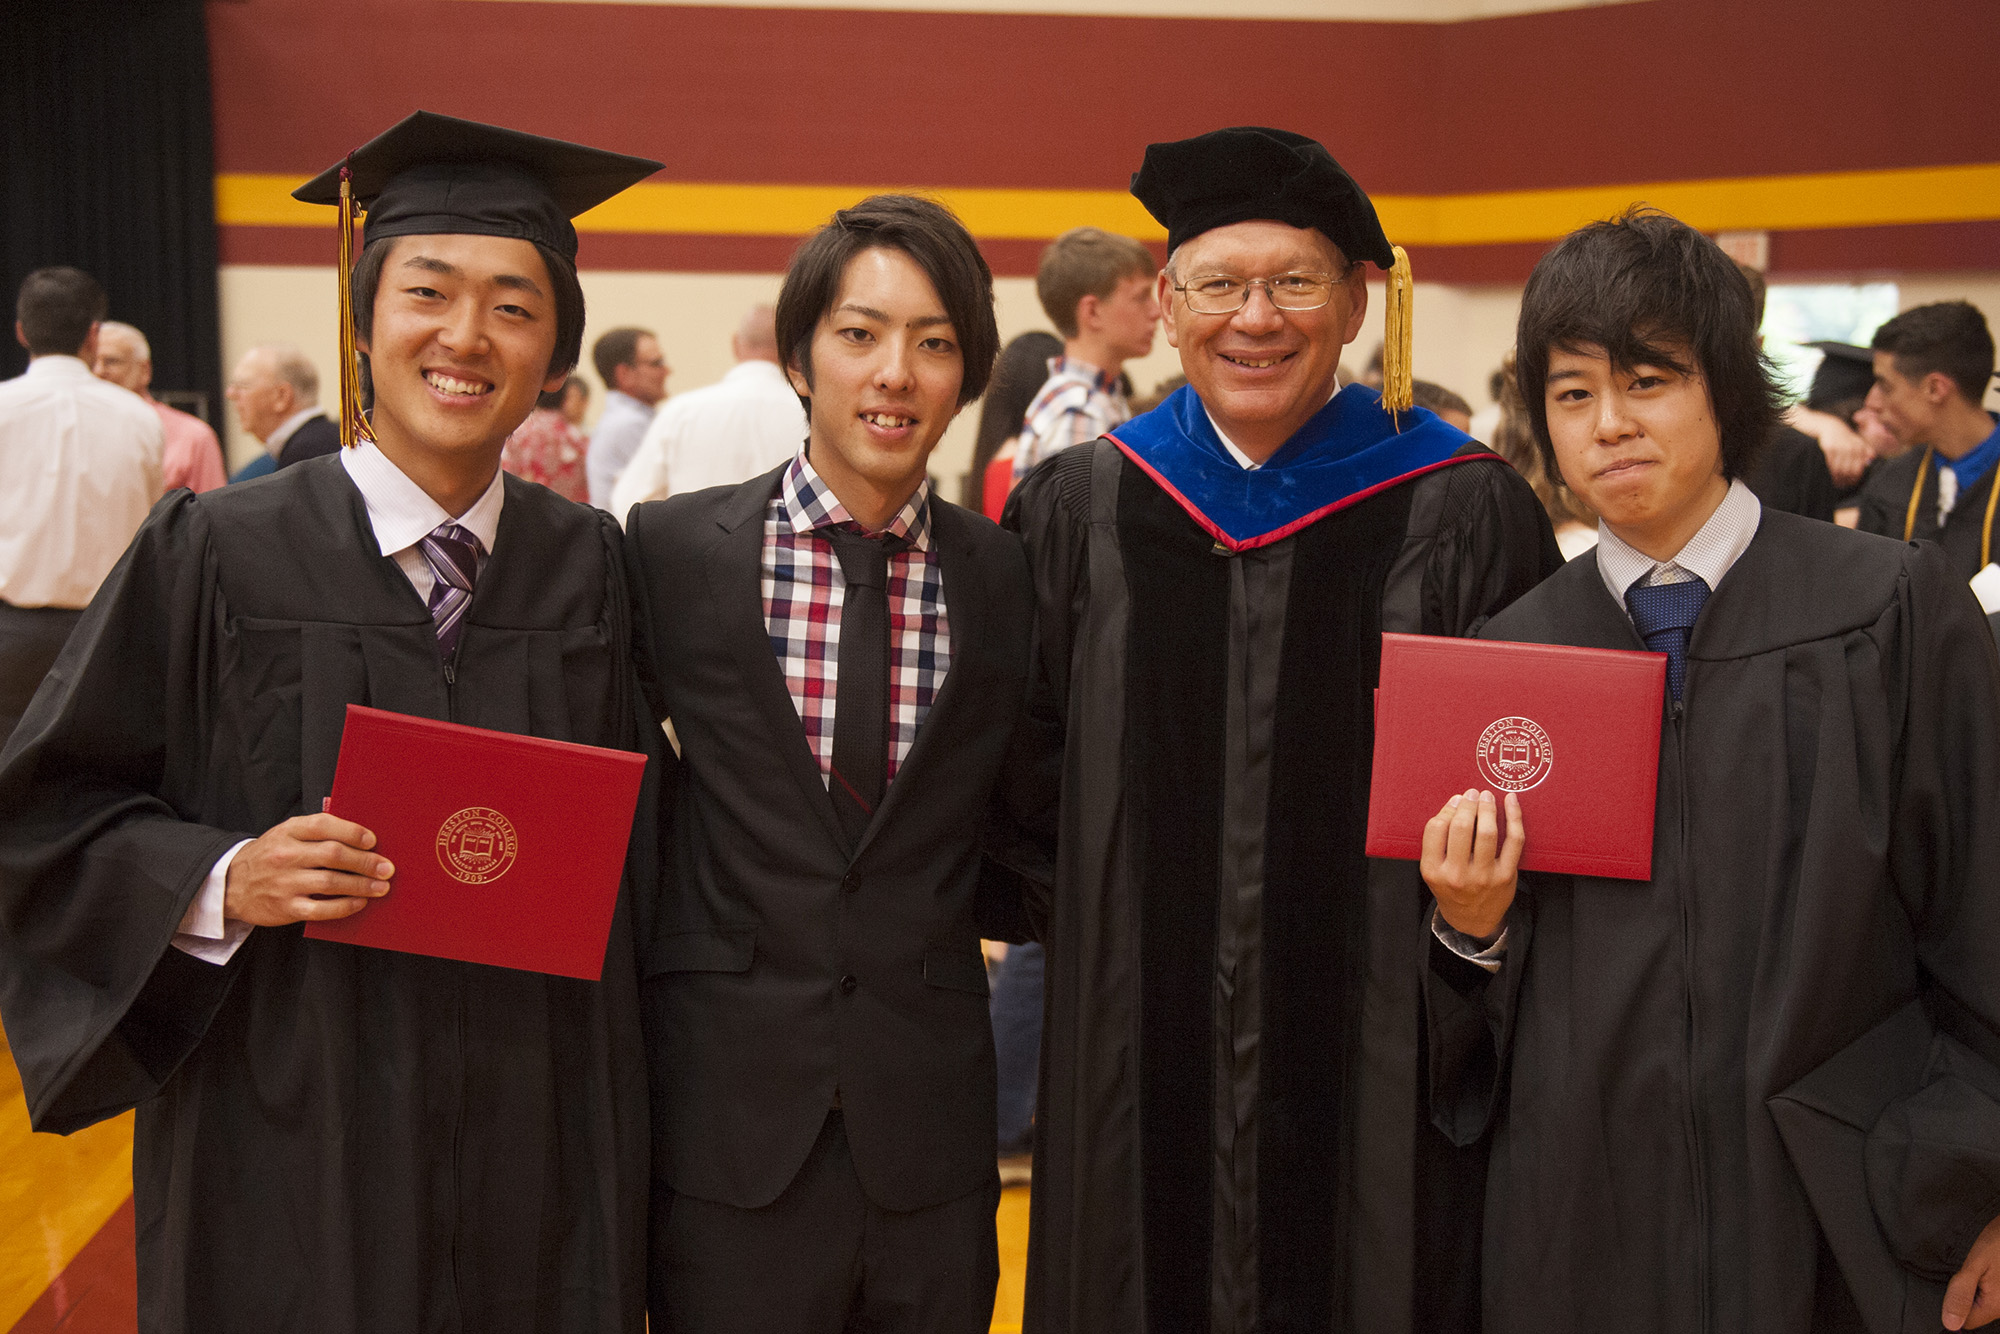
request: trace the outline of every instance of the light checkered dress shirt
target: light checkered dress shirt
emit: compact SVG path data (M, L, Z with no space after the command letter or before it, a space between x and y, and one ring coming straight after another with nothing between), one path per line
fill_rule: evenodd
M1014 475L1018 479L1049 457L1065 449L1093 441L1131 418L1131 411L1117 375L1107 374L1089 363L1061 356L1049 360L1050 376L1027 409L1015 456Z
M761 586L765 620L771 643L825 782L831 770L844 579L831 543L814 530L845 524L859 529L802 452L787 468L766 513L761 561ZM930 485L926 479L885 529L906 539L910 547L889 557L887 591L890 644L890 747L885 778L892 781L918 734L950 666L950 635L940 570L932 550L929 528Z

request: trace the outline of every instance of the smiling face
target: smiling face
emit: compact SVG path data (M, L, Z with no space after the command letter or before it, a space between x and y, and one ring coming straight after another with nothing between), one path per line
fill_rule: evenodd
M1721 438L1706 384L1698 374L1656 364L1615 369L1601 347L1551 348L1545 395L1548 428L1564 481L1623 541L1656 560L1673 559L1718 507L1730 486L1722 474ZM1688 357L1682 349L1667 349L1679 359Z
M934 287L922 268L901 250L875 246L857 254L846 264L832 305L819 320L810 343L811 384L797 365L787 371L796 390L810 397L810 459L850 514L869 528L881 529L922 481L929 456L958 410L964 360L954 328Z
M375 398L370 422L379 445L406 473L464 469L490 476L506 438L524 420L539 394L561 384L564 372L549 373L557 335L552 283L538 251L526 240L470 235L398 237L385 259L374 302L371 335L359 344L367 352Z
M1266 458L1327 402L1333 392L1341 351L1357 334L1367 305L1363 266L1350 264L1321 232L1272 221L1250 221L1212 229L1184 243L1174 257L1174 271L1161 274L1158 291L1168 342L1177 349L1188 380L1225 434L1253 458ZM1282 311L1273 306L1265 287L1252 288L1243 308L1229 315L1195 314L1172 284L1221 273L1244 279L1266 279L1288 273L1311 273L1340 278L1327 305L1308 311Z

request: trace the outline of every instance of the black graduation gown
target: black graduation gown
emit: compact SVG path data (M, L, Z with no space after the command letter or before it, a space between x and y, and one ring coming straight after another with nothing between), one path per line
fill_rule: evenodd
M1922 471L1922 486L1909 536L1912 540L1932 540L1942 546L1961 580L1969 580L1980 570L1987 509L2000 467L1992 468L1978 484L1958 495L1942 527L1937 522L1938 468L1935 457L1925 466L1926 450L1916 447L1895 458L1882 460L1874 467L1859 497L1859 531L1904 539L1911 494ZM1990 553L1992 559L2000 559L2000 515L1996 515L1995 540Z
M2000 662L1974 600L1935 546L1892 542L1766 510L1753 542L1711 596L1693 630L1683 706L1664 708L1651 881L1524 875L1503 972L1467 988L1439 951L1428 980L1439 1125L1465 1141L1492 1127L1483 1277L1488 1334L1744 1331L1778 1334L1857 1328L1852 1295L1825 1254L1807 1195L1767 1104L1921 994L1942 1026L1990 1057L2000 1048ZM1621 649L1642 647L1591 558L1581 557L1486 626L1484 637ZM1926 1202L1931 1224L1969 1239L1995 1210L1990 1185L1968 1170L1957 1200Z
M101 589L0 761L0 1006L36 1130L69 1132L137 1105L134 1177L142 1329L154 1334L641 1330L647 1153L645 1073L637 1017L632 914L650 904L653 827L640 820L602 981L587 982L304 939L301 926L255 929L226 966L211 966L169 947L173 931L215 860L234 842L319 806L330 788L347 703L628 750L650 743L640 722L617 526L609 518L509 476L495 547L466 613L453 685L445 680L428 611L394 561L376 553L361 497L333 456L246 485L162 500Z
M1743 479L1764 506L1831 523L1838 493L1824 455L1816 439L1788 425L1780 424L1753 460Z
M1460 1328L1474 1320L1481 1152L1456 1152L1429 1125L1418 1091L1418 977L1427 894L1411 863L1370 863L1363 850L1381 630L1465 635L1561 561L1544 513L1519 475L1489 456L1392 485L1270 545L1230 556L1110 440L1061 453L1024 482L1010 515L1023 535L1038 594L1039 809L1022 797L1025 824L1055 846L1045 1020L1024 1329L1034 1334L1160 1334Z

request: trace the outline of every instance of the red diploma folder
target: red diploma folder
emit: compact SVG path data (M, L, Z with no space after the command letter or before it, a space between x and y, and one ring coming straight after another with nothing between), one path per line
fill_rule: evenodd
M600 978L645 759L639 754L511 734L349 705L328 812L374 831L376 850L396 866L389 893L348 918L306 925L308 937L593 980Z
M1383 635L1366 852L1375 857L1419 859L1424 825L1453 794L1475 789L1518 792L1528 835L1521 864L1524 869L1639 879L1649 879L1666 659L1665 654L1393 634Z

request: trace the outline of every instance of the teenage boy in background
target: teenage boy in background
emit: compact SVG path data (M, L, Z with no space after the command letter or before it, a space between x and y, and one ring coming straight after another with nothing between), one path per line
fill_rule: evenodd
M1492 793L1457 796L1426 827L1422 868L1440 915L1427 983L1437 1124L1462 1143L1493 1132L1485 1233L1485 1328L1493 1334L1623 1331L1855 1331L1977 1326L2000 1314L2000 1102L2000 685L2000 661L1965 583L1936 546L1885 540L1763 508L1740 476L1777 415L1778 395L1758 348L1749 287L1716 245L1669 216L1637 212L1575 232L1540 262L1525 292L1518 332L1519 371L1540 448L1601 522L1596 556L1572 562L1486 625L1484 637L1668 654L1650 881L1527 874L1514 874L1526 833L1510 793L1508 840L1499 843Z
M1037 294L1044 310L1064 338L1063 355L1050 362L1050 376L1027 410L1015 456L1014 474L1017 479L1058 451L1099 438L1132 415L1122 381L1124 363L1150 353L1161 310L1153 288L1157 267L1153 254L1136 239L1083 226L1060 235L1043 252L1037 271Z

